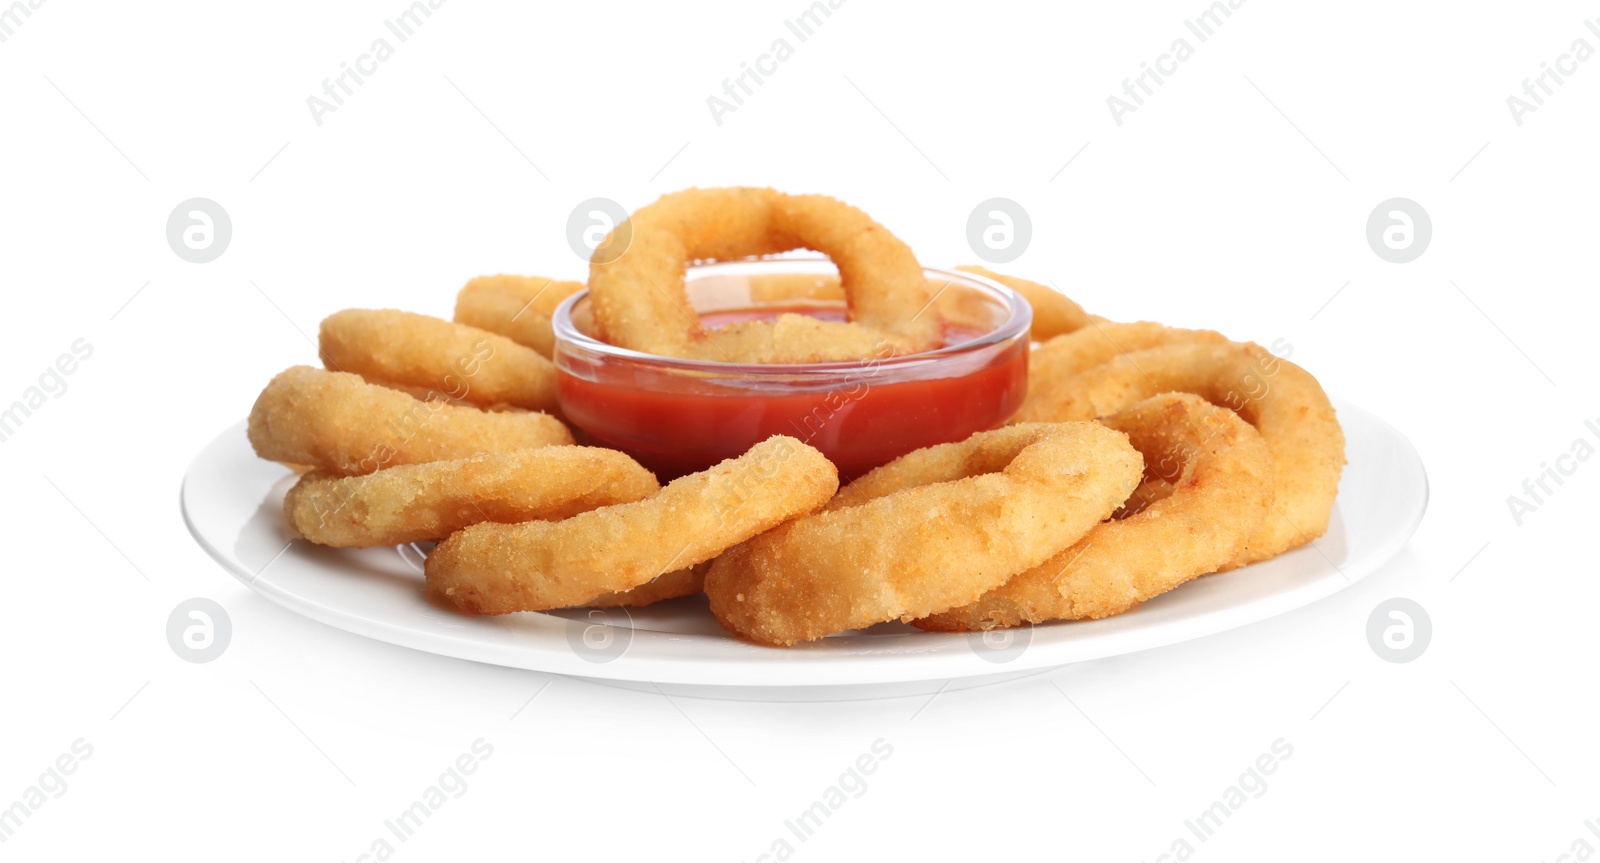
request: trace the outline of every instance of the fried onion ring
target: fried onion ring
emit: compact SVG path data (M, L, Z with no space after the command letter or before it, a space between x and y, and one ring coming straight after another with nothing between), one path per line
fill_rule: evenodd
M1227 337L1216 331L1174 328L1153 322L1097 323L1050 339L1035 347L1029 357L1030 392L1050 386L1051 382L1061 380L1107 362L1123 354L1169 344L1188 343L1227 344Z
M480 405L458 398L452 398L432 387L419 387L379 380L363 378L366 383L404 393L420 401L442 402L454 405L465 406L492 412L503 412L526 413L525 409L503 403L489 405ZM551 410L552 415L558 414L556 410Z
M553 355L554 339L551 321L556 307L568 297L586 287L582 282L552 280L533 276L495 275L478 277L469 281L458 294L454 314L455 322L499 334L530 348L548 358Z
M826 504L837 488L837 470L820 452L792 438L777 435L708 470L680 478L646 500L597 509L557 522L534 521L515 525L483 523L462 529L437 546L425 564L428 593L469 614L496 614L567 607L588 603L607 593L637 588L666 572L698 564L786 520L810 513Z
M844 489L823 513L792 521L721 554L704 583L713 613L727 629L758 643L780 647L893 619L910 620L966 604L1067 547L1116 509L1141 480L1143 462L1124 434L1094 423L1019 425L976 434L964 441L917 450L865 475Z
M1024 297L1033 309L1032 339L1042 341L1060 335L1077 331L1089 324L1091 320L1080 305L1059 291L1039 283L998 273L978 265L964 265L954 268L959 271L975 274L998 282Z
M986 277L1000 282L1023 296L1034 310L1030 334L1033 340L1042 341L1080 328L1101 319L1085 314L1079 305L1053 289L1035 283L998 274L976 266L960 266L957 270ZM749 300L757 305L791 301L838 301L844 299L844 291L836 274L771 273L748 276ZM945 279L931 278L928 282L938 309L947 323L983 330L990 328L988 301L974 290ZM709 334L714 338L717 330Z
M544 410L556 405L556 371L552 362L534 350L492 332L420 314L394 310L347 309L323 320L318 338L321 355L331 369L359 374L369 382L435 390L452 399L484 406L507 404L531 410Z
M860 210L822 195L789 195L763 188L689 189L670 194L641 209L614 230L591 261L589 284L597 328L606 340L620 347L670 357L741 361L751 361L708 342L686 292L684 277L689 261L753 257L809 247L828 255L839 268L849 307L850 323L823 322L824 329L846 332L866 327L894 344L900 354L938 347L943 329L921 267L908 247ZM827 355L826 361L866 358L864 356ZM604 253L612 245L620 246L627 236L625 251ZM813 344L800 354L814 355Z
M1310 542L1326 531L1345 458L1343 434L1331 404L1319 383L1308 372L1254 344L1174 344L1131 353L1031 393L1013 422L1068 421L1106 415L1150 396L1169 391L1194 393L1219 406L1232 409L1259 431L1273 456L1272 509L1241 555L1220 569L1229 569L1272 557Z
M1235 414L1193 395L1170 393L1147 399L1100 421L1126 434L1144 457L1146 480L1140 491L1155 483L1166 484L1171 496L1144 504L1139 513L1097 525L1075 544L1036 567L1018 575L970 605L912 622L921 629L936 631L976 631L1055 619L1088 619L1115 615L1236 559L1269 512L1272 459L1259 433Z
M845 294L838 275L827 273L770 272L752 274L745 278L749 299L755 305L800 301L845 301Z
M391 466L461 458L481 453L574 443L571 433L559 420L541 413L517 411L492 412L448 403L444 398L418 400L405 393L366 382L357 375L299 366L283 371L271 381L256 400L248 419L248 437L259 457L294 465L307 466L335 475L367 474Z
M315 472L304 475L285 497L284 510L292 527L304 538L316 544L338 547L365 547L441 539L468 525L484 522L513 523L535 520L558 520L603 506L634 502L656 493L660 486L653 475L620 451L592 447L554 446L535 449L483 454L463 459L394 467L363 476L333 477Z
M702 358L743 363L781 363L790 364L836 362L848 360L886 359L898 353L897 342L878 331L864 327L844 326L807 315L788 313L769 321L738 322L706 332L706 343L709 349Z
M712 562L708 560L694 566L664 574L649 582L625 591L607 593L583 605L589 608L628 607L640 607L701 592L705 575Z

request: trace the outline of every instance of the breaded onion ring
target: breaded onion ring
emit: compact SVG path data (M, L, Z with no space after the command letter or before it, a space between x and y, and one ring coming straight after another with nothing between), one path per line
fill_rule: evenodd
M1094 323L1070 333L1052 338L1035 347L1029 357L1030 391L1036 391L1049 386L1053 382L1080 373L1124 354L1168 344L1193 343L1223 344L1229 342L1226 336L1216 331L1174 328L1153 322L1115 323Z
M691 567L664 574L647 583L626 591L608 593L584 603L584 607L593 608L618 607L640 607L701 592L705 575L712 562L708 560Z
M359 374L370 382L436 390L451 399L484 406L507 404L531 410L543 410L556 405L556 372L554 364L536 351L489 331L405 311L348 309L327 317L320 326L319 347L324 361L331 369Z
M920 266L908 247L863 212L833 198L819 195L789 195L762 188L691 189L665 196L638 211L608 237L600 249L627 244L620 253L598 253L592 258L589 281L596 325L603 338L620 347L670 357L747 361L739 356L725 357L707 341L685 289L686 266L692 260L742 258L810 248L827 254L839 268L848 301L851 323L825 322L825 328L844 332L863 327L880 333L903 354L939 347L943 330ZM866 357L830 356L831 361Z
M964 442L920 449L866 474L846 488L822 513L793 521L723 553L714 563L704 585L714 614L727 629L761 644L783 646L898 618L906 621L968 603L1070 545L1119 506L1140 481L1143 462L1124 434L1094 423L1018 425L973 435Z
M846 293L838 281L838 275L800 272L762 272L746 276L746 290L752 306L772 306L784 303L842 303ZM1000 323L995 319L994 300L975 289L950 279L928 279L928 288L934 296L933 305L946 324L986 333ZM706 333L711 342L726 347L725 338L734 338L733 334L746 324L735 323ZM871 339L853 341L827 330L827 338L850 343L854 351L862 351L862 355L871 354L877 343ZM1034 339L1042 338L1035 327ZM790 315L779 315L779 322ZM873 332L862 327L862 334ZM888 355L885 351L873 355ZM847 350L838 349L837 355Z
M1089 324L1091 319L1079 304L1055 289L1039 283L995 272L979 265L962 265L954 269L978 275L1000 283L1024 297L1033 309L1032 339L1042 341L1060 335L1077 331Z
M1312 541L1326 531L1344 462L1344 436L1327 396L1312 374L1256 345L1176 344L1130 353L1075 376L1053 382L1028 397L1014 421L1070 421L1109 414L1150 396L1169 391L1194 393L1218 405L1232 409L1259 431L1273 456L1272 504L1267 518L1238 559L1220 568L1229 569L1272 557Z
M838 275L826 273L772 272L768 273L754 273L745 278L750 303L757 305L799 301L844 301L845 294Z
M461 406L466 406L485 411L494 412L526 413L525 409L504 403L498 403L490 405L478 405L466 400L449 397L433 387L418 387L386 381L361 378L367 383L404 393L420 401L438 402ZM556 416L558 412L552 409L551 414Z
M553 280L534 276L496 275L478 277L469 281L457 295L453 321L504 336L535 350L547 358L553 355L554 338L551 321L556 307L568 297L586 287L582 282Z
M1272 467L1269 452L1259 433L1235 414L1193 395L1170 393L1147 399L1100 421L1128 435L1132 445L1144 455L1146 479L1141 490L1157 482L1167 485L1171 496L1145 504L1139 513L1097 525L1078 542L1036 567L1018 575L970 605L912 622L921 629L937 631L976 631L1055 619L1088 619L1118 614L1235 559L1268 514Z
M820 452L792 438L777 435L708 470L680 478L646 500L597 509L557 522L538 521L512 525L485 523L464 528L438 545L426 561L425 569L429 594L469 614L497 614L583 605L607 593L639 587L666 572L700 563L782 522L821 508L837 489L837 470Z
M708 331L705 338L709 349L703 358L740 363L780 363L789 364L835 362L849 360L886 359L898 353L897 343L880 332L864 327L841 327L836 323L806 315L789 313L780 315L774 320L736 323Z
M363 476L333 477L318 473L306 474L287 494L283 505L290 524L305 539L324 546L365 547L441 539L468 525L484 522L512 523L535 520L558 520L600 507L641 500L660 490L654 476L620 451L592 447L554 446L535 449L483 454L462 459L394 467Z
M391 466L461 458L484 452L503 451L573 443L571 432L558 420L545 414L518 411L492 412L450 404L443 399L419 400L401 392L369 383L356 375L298 366L282 372L271 381L256 400L248 420L248 438L260 457L340 475L366 474Z

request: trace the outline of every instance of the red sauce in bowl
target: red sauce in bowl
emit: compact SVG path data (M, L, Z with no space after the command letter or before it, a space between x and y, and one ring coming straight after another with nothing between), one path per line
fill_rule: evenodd
M882 363L870 359L838 371L837 380L829 389L787 392L781 387L750 389L696 381L635 368L622 375L600 375L596 380L560 374L560 398L564 415L596 444L624 451L663 480L690 474L742 453L773 434L785 434L817 447L848 480L920 447L951 443L1000 424L1018 408L1027 392L1027 339L959 376L935 376L882 383ZM798 311L793 306L706 316L707 327ZM946 340L965 341L981 333L950 331Z
M592 443L625 451L666 481L741 454L755 443L777 434L790 435L823 451L847 480L920 447L961 440L976 431L997 427L1018 408L1026 392L1028 344L1024 329L1022 338L986 347L981 355L929 354L919 373L889 368L906 358L831 365L824 382L720 380L715 376L697 376L678 367L654 368L644 363L594 363L563 370L559 377L559 396L563 414ZM771 319L782 313L801 313L834 320L843 319L843 309L806 304L705 313L701 319L707 328L748 320ZM984 336L982 331L946 326L946 345L956 346Z

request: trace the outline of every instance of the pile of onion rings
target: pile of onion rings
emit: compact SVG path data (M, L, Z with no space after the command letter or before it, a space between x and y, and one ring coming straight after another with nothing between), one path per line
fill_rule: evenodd
M789 522L720 556L707 575L705 587L714 614L725 627L758 643L782 646L893 619L912 620L969 602L1070 545L1117 509L1140 482L1144 463L1124 435L1096 422L1022 425L976 434L964 442L921 449L864 475L841 492L823 512Z
M1214 331L1098 318L1050 286L968 265L959 269L1008 287L1033 307L1028 395L1007 425L905 454L840 488L838 471L823 453L792 437L771 436L734 459L665 483L620 450L581 445L555 411L558 385L552 317L558 305L588 288L596 336L633 351L670 358L782 364L858 360L941 348L946 328L981 324L970 297L932 281L906 245L861 211L829 197L738 187L688 190L664 196L616 227L591 260L587 283L507 275L473 278L456 296L453 321L395 310L343 310L322 321L318 348L325 369L293 366L267 384L250 413L247 436L258 454L302 472L284 498L285 519L297 535L321 546L357 548L437 541L425 565L425 591L435 601L469 615L644 605L705 593L711 613L729 632L760 645L787 646L898 619L933 633L974 631L1120 615L1201 575L1234 569L1298 549L1326 532L1344 462L1344 438L1330 400L1310 373L1264 348ZM774 255L803 247L828 254L839 275L752 276L748 293L758 304L813 300L846 305L843 322L792 313L707 328L688 298L684 273L691 262Z
M1164 392L1189 392L1232 411L1259 431L1273 457L1269 515L1237 558L1219 567L1227 569L1270 558L1310 542L1326 531L1344 462L1344 438L1331 404L1315 377L1257 345L1180 342L1125 354L1069 377L1047 381L1027 397L1016 421L1058 421L1105 416L1142 399Z
M1140 490L1160 498L1144 504L1138 512L1098 523L1071 546L972 603L914 622L921 628L938 631L961 631L1059 619L1086 619L1114 615L1234 560L1266 517L1270 503L1271 459L1259 433L1236 415L1190 394L1169 393L1147 399L1100 420L1105 426L1124 432L1144 458L1144 476L1161 483L1159 491Z
M757 445L743 456L674 481L644 500L594 509L559 521L525 521L514 524L483 522L454 533L429 555L426 567L428 593L474 615L580 606L606 593L637 588L669 572L710 560L730 547L825 505L838 488L837 471L820 452L792 438L777 436ZM754 493L743 498L727 494L731 488L752 489ZM682 537L682 543L661 541L666 536Z

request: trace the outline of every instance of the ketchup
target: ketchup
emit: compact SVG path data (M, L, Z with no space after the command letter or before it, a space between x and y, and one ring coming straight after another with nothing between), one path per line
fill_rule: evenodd
M960 375L939 377L934 369L915 379L893 381L879 360L867 359L839 371L837 384L824 389L799 390L775 381L768 392L685 376L681 371L599 364L583 376L562 372L557 383L562 411L590 442L627 452L664 481L700 470L745 452L752 445L777 433L794 437L822 451L838 468L842 479L850 479L917 448L962 440L974 432L997 427L1017 409L1026 393L1028 344L1025 338L1001 348L975 367L973 357L949 357L961 370ZM770 319L784 312L842 321L845 311L836 307L791 305L702 314L703 324L709 328L740 321ZM945 344L964 344L983 333L946 325Z

